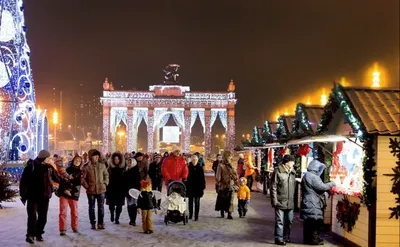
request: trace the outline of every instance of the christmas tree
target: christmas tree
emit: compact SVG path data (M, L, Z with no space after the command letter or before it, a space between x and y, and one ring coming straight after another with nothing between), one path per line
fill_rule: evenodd
M14 190L10 188L11 183L12 185L11 178L12 178L10 174L6 172L2 171L0 173L0 208L3 208L1 204L1 202L13 201L13 200L17 195L17 191Z

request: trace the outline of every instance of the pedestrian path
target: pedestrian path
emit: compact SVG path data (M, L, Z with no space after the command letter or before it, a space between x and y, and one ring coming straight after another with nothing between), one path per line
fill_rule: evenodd
M34 246L45 246L52 247L56 246L71 247L80 246L84 247L95 246L117 246L121 247L128 246L207 246L227 246L231 247L240 246L273 246L274 214L267 197L259 193L253 193L247 218L239 219L236 211L232 220L218 218L219 213L214 211L214 207L216 196L212 177L207 177L207 189L201 201L201 208L199 222L190 221L185 227L182 223L165 226L162 215L154 215L155 233L148 235L141 232L141 221L139 216L136 227L129 226L128 215L124 206L119 226L110 222L108 209L106 206L105 224L106 230L91 230L88 218L87 198L83 191L79 203L79 227L81 232L77 235L68 229L66 236L59 236L58 225L58 198L54 196L51 200L48 221L44 235L45 241ZM20 201L13 203L4 203L5 209L0 211L0 246L30 246L25 242L26 224L26 211ZM293 226L292 243L286 246L302 246L302 224L297 218ZM327 241L325 246L339 246Z

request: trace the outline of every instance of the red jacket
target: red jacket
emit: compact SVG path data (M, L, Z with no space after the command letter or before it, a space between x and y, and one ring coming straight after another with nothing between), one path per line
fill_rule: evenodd
M188 168L186 163L184 159L181 157L176 158L172 155L171 155L164 160L162 166L162 173L164 180L167 185L169 180L178 180L182 181L183 179L186 180L188 176Z

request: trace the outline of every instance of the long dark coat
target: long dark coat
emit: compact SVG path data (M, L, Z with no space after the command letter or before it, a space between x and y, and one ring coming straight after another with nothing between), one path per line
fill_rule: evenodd
M328 191L334 186L334 182L324 184L320 177L326 166L322 163L316 160L312 160L307 168L307 172L302 179L301 185L302 187L301 215L305 221L306 219L323 220L324 200L324 192Z
M106 194L107 202L110 205L124 205L125 197L125 188L123 179L123 175L125 170L125 162L124 157L121 153L117 152L113 153L109 162L108 172L109 174L109 185L108 185ZM114 159L115 155L119 157L120 161L119 165L114 164Z
M140 185L141 177L139 169L139 168L136 164L135 166L125 171L123 178L124 186L124 190L125 196L129 197L130 199L129 190L131 189L135 189L140 190L141 188L141 183Z
M191 163L190 162L188 167L189 173L187 181L187 197L202 197L204 194L204 189L206 188L206 184L204 172L203 168L198 164L196 166Z

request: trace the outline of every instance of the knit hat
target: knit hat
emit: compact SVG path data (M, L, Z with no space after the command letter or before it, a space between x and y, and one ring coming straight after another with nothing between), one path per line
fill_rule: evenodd
M292 155L285 155L283 158L282 163L285 164L291 161L295 161L295 157Z
M40 159L44 159L43 160L51 156L50 152L46 150L41 150L38 155L37 157Z
M139 152L138 151L135 155L135 159L136 158L143 156L144 156L143 153Z

